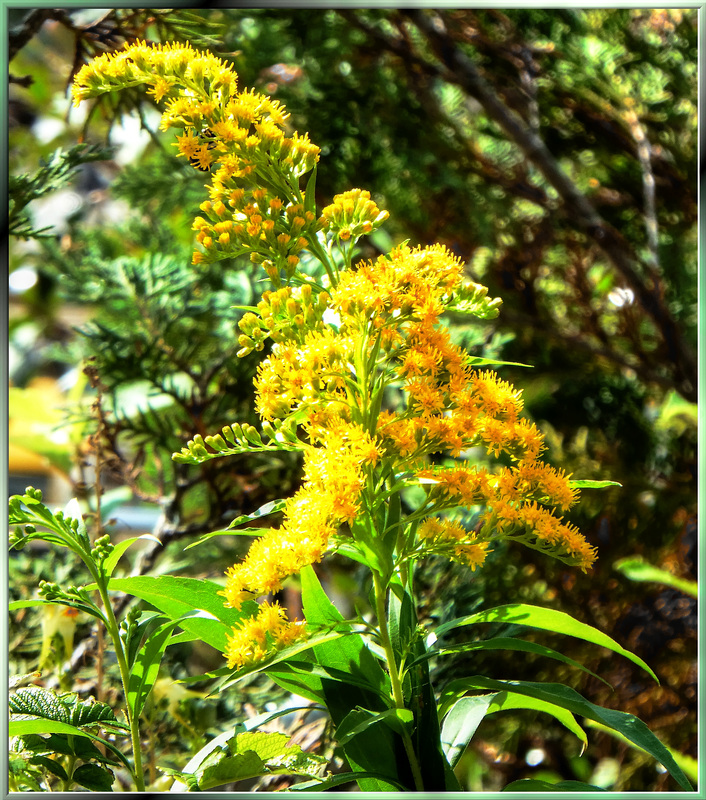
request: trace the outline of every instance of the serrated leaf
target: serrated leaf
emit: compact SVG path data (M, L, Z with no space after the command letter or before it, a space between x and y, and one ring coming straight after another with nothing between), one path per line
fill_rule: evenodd
M19 689L9 698L8 705L11 714L35 717L64 723L71 724L71 714L69 708L59 699L55 693L42 687L28 687Z
M118 722L111 707L90 697L83 701L79 701L77 695L72 703L65 701L70 710L70 724L80 728L88 726L94 726L109 723L114 727L119 726L129 730L128 726Z
M198 783L199 789L203 791L228 783L267 774L291 774L311 776L317 774L326 763L326 759L305 752L297 745L289 745L289 735L278 733L252 732L238 733L229 740L226 746L217 748L208 755L196 773L199 777Z

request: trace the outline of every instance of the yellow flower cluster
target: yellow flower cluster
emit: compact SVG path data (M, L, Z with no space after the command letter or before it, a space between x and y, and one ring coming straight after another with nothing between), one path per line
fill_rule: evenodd
M276 602L271 604L266 601L260 604L257 615L242 622L232 630L232 634L227 637L226 659L229 668L242 668L251 665L307 636L305 621L288 621L284 609Z
M347 459L352 431L367 431L365 442L358 440L357 456L363 464L375 465L381 457L394 472L416 470L418 480L427 481L429 502L437 511L453 507L485 506L478 537L453 526L431 534L431 521L419 533L426 533L425 552L431 548L470 565L482 564L490 540L511 537L586 569L596 556L577 530L565 524L545 506L567 511L577 497L566 476L538 459L544 444L536 426L520 416L523 404L519 392L491 371L474 369L468 354L452 342L447 328L440 324L440 316L467 288L460 261L440 245L413 249L405 245L377 260L341 274L338 284L314 300L308 286L269 293L256 314L242 321L248 346L275 331L278 337L270 356L261 363L255 383L257 411L267 422L294 416L309 436L312 447L305 457L305 492L315 487L316 506L321 509L326 497L331 501L322 515L326 536L319 540L315 558L320 558L337 525L356 519L361 475ZM517 464L491 475L487 470L460 466L442 470L424 469L424 456L447 452L455 456L477 445L497 456L506 452ZM295 564L284 557L287 568L276 569L255 550L236 571L236 587L257 590L254 578L241 584L241 569L276 576L276 584ZM403 385L407 400L403 409L378 411L370 397L377 389L379 393L388 384ZM369 372L369 382L361 389L361 368ZM291 529L294 517L288 512L285 530ZM332 444L341 431L345 432L341 445Z
M263 263L271 278L278 283L280 268L290 277L299 261L298 253L307 245L307 235L313 236L320 225L312 211L305 211L302 205L303 196L286 196L288 181L293 182L314 167L321 150L304 135L285 136L284 126L288 114L279 102L253 91L236 91L237 77L232 68L211 54L196 51L187 44L149 45L139 42L126 46L124 50L99 56L80 70L74 79L73 92L75 104L91 97L137 85L146 85L157 102L166 100L161 126L163 130L175 127L183 130L175 145L180 156L187 158L196 169L212 173L208 200L200 207L208 219L199 216L193 225L203 250L194 252L194 263L206 263L248 252L255 263ZM264 189L262 185L277 186L282 190Z
M210 218L196 217L192 226L197 232L197 240L207 251L197 261L213 260L238 254L248 254L253 262L262 264L275 285L280 285L280 271L284 270L286 277L291 278L300 260L298 253L307 247L308 241L304 234L316 234L317 224L313 212L304 210L300 203L285 205L280 198L268 195L264 189L256 189L247 194L243 188L234 189L228 194L227 205L222 200L223 193L219 185L215 201L207 200L199 207ZM217 174L214 178L212 189L221 182Z
M189 44L169 43L162 45L147 44L139 41L128 45L123 50L103 54L81 68L75 77L72 89L74 103L77 107L83 100L137 85L146 85L150 87L149 91L158 103L166 97L174 100L186 89L191 95L188 100L184 98L184 123L192 126L200 126L207 112L212 113L216 106L227 104L235 93L237 86L237 75L221 60L208 53L202 53L193 49ZM212 107L203 105L207 95Z
M302 488L286 503L282 527L270 529L253 542L245 559L228 570L224 593L227 605L237 608L248 598L277 591L286 577L300 572L303 567L321 561L340 524L353 521L359 513L360 496L366 480L366 468L374 466L380 458L380 452L370 435L355 425L340 423L323 431L317 447L309 446L304 453L304 480Z
M577 529L559 517L575 503L577 495L566 476L540 460L544 440L536 426L522 417L521 393L491 370L481 369L452 338L441 316L452 309L486 319L496 315L499 301L487 298L487 289L465 279L462 262L441 245L413 248L404 244L375 260L351 266L352 242L376 229L387 217L364 190L354 189L335 196L317 220L313 198L299 188L299 178L315 166L320 151L304 134L285 135L286 110L275 100L252 91L237 91L237 75L222 60L182 44L148 45L138 42L117 53L102 55L80 70L74 82L74 102L131 86L145 85L157 102L166 101L161 128L180 128L175 147L195 168L210 174L209 196L192 226L201 249L194 254L195 264L244 254L263 266L275 287L240 322L240 356L263 348L269 338L272 353L260 364L255 381L256 409L265 423L287 422L288 430L298 430L305 457L302 488L286 502L282 526L262 531L243 560L229 569L223 593L227 604L239 609L245 599L278 591L286 578L319 561L345 537L355 548L358 536L373 536L365 552L394 539L396 552L384 554L389 563L435 552L475 568L483 563L493 540L512 539L587 570L596 554ZM227 646L229 667L247 666L306 634L303 623L289 622L279 605L262 603L257 616L236 626ZM426 502L406 534L390 537L357 523L363 514L372 516L402 475L426 488ZM428 468L427 457L432 454L459 456L477 446L513 465L494 470L465 466ZM325 267L330 282L324 286L298 272L302 250L309 249ZM453 508L478 509L478 529L468 532L460 523L436 516ZM345 270L333 258L332 244L337 243Z
M470 567L472 571L483 564L487 555L488 547L488 542L480 540L475 534L469 533L458 522L438 519L431 517L424 520L418 528L418 535L423 545L422 554L426 551L450 557Z
M323 209L320 223L325 229L344 241L364 235L368 235L375 230L389 217L389 213L378 208L367 190L354 189L335 196L333 203Z

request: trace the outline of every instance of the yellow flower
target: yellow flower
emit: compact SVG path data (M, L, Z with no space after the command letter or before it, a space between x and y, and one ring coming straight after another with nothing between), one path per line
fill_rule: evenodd
M229 669L251 666L308 635L304 621L288 621L285 610L277 603L269 603L265 601L259 605L257 615L238 624L227 637L226 659Z
M420 524L418 530L418 536L425 544L425 553L437 553L448 557L470 566L472 571L484 563L488 550L488 542L479 540L476 535L465 530L461 524L455 521L445 520L429 517Z

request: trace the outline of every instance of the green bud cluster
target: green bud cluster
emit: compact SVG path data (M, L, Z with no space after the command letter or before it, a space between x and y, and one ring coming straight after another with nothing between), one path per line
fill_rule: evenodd
M101 563L107 559L114 549L114 545L110 542L110 536L106 534L95 541L94 545L91 549L91 555L97 563Z
M130 636L131 632L142 615L143 613L141 609L134 607L127 612L125 619L120 622L119 629L119 634L124 643L128 641L127 640Z
M40 580L38 587L38 593L41 598L48 600L54 600L66 598L66 594L64 591L57 583Z
M257 306L258 315L249 311L238 323L242 333L239 338L240 349L238 356L248 355L254 350L262 350L268 337L275 342L292 341L302 344L307 333L313 330L322 330L324 326L323 317L330 299L328 293L324 291L315 294L308 283L296 288L286 287L273 291L266 291Z

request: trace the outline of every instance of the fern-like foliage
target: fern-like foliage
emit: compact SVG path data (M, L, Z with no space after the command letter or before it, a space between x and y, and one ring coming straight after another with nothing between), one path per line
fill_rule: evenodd
M9 177L8 187L9 199L8 232L21 239L41 238L51 235L51 227L36 228L32 222L28 207L31 202L43 196L56 191L68 182L80 165L90 162L108 160L112 155L112 151L102 146L79 144L66 151L58 149L32 174L22 174Z

